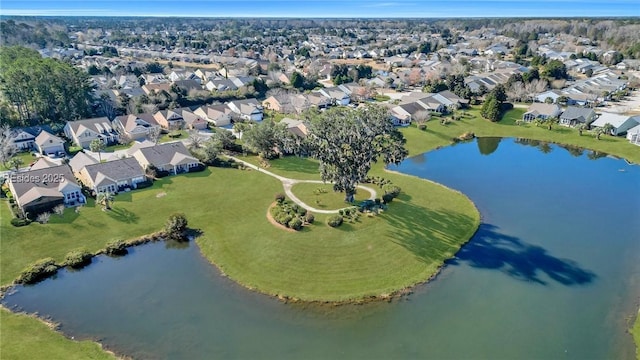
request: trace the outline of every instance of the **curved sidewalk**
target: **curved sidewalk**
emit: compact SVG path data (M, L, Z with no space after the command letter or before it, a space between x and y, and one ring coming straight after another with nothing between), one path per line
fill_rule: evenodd
M282 182L285 193L292 201L309 211L322 214L329 214L338 213L339 210L324 210L315 208L308 205L298 198L291 190L294 184L299 183L309 183L326 184L325 182L318 180L303 180L287 178L274 173L250 163L232 156L227 156L227 157L243 164L248 167L271 176L276 178ZM374 200L377 196L376 190L370 187L359 185L356 187L367 191L371 194L370 199Z

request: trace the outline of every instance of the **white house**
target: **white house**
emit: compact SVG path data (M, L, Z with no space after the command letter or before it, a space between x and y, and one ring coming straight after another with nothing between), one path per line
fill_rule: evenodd
M208 122L218 127L225 126L230 124L233 111L225 104L202 106L195 110L193 113L203 118Z
M257 121L262 121L263 117L263 108L261 104L255 99L247 99L243 100L231 101L227 105L230 109L240 117L246 120Z
M628 139L630 143L640 146L640 125L637 125L628 130L626 138Z
M98 139L107 145L117 143L119 139L119 134L113 126L110 120L106 117L87 119L67 122L64 128L64 132L67 137L73 140L75 144L83 148L89 148L91 141Z
M44 155L61 154L65 154L65 141L62 139L43 130L35 139L35 143L37 148L40 153Z
M525 122L530 122L536 120L536 119L545 120L549 118L557 117L561 114L562 110L559 106L554 104L538 103L532 103L522 117Z
M623 115L612 113L603 113L592 123L592 127L604 127L607 123L612 125L613 127L611 134L615 136L622 135L632 128L637 126L640 122L640 116L635 116Z

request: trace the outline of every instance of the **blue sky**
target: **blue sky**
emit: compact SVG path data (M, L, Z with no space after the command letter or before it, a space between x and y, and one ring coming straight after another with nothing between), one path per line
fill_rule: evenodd
M472 1L464 0L341 0L177 0L2 0L0 4L0 15L81 16L181 16L204 17L330 17L334 18L375 17L379 18L392 17L555 17L590 16L598 17L609 16L640 16L640 2L636 0L595 1L591 0L540 0L534 1L478 0Z

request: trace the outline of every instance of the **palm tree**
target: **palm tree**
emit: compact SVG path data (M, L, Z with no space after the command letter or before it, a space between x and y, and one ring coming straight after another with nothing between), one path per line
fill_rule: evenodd
M112 193L108 192L102 192L98 194L96 202L102 205L102 207L103 211L110 210L111 210L111 204L112 204L114 200L114 196Z
M548 129L548 130L552 130L553 123L554 124L558 122L558 119L555 117L549 117L543 122L547 125Z
M584 131L588 130L588 125L584 123L582 123L577 126L577 130L579 131L579 135L582 136Z
M544 123L543 119L537 118L532 122L534 123L536 127L538 127Z
M99 156L99 160L101 163L101 151L104 150L105 146L105 145L100 139L95 139L90 142L90 150L93 152L97 152Z
M612 124L608 123L606 123L602 128L604 133L611 135L613 135L613 130L614 132L615 128Z
M596 135L596 139L599 140L600 140L601 135L604 133L604 128L600 127L597 127L594 131Z

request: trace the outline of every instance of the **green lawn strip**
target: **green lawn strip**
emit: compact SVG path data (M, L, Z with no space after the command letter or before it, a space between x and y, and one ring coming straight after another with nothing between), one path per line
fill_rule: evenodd
M33 156L31 152L19 152L14 156L21 159L23 164L19 166L21 167L28 167L31 163L36 161L38 158L34 156ZM13 170L9 164L8 168L3 165L4 164L0 164L0 169L1 171L8 170Z
M188 134L186 130L172 130L168 133L162 135L158 141L159 143L163 143L178 140L182 140L188 138ZM178 135L176 136L168 136L170 135Z
M636 346L636 356L637 360L640 360L640 309L638 313L636 316L635 322L632 329L631 330Z
M26 315L13 313L3 307L0 311L0 349L0 355L4 360L17 359L70 359L115 359L114 356L102 350L99 344L89 341L76 341L68 339L58 332L51 331L49 327L39 319Z
M306 180L321 180L319 169L319 164L315 159L293 156L289 156L279 159L269 160L269 166L265 169L282 176L295 179ZM238 158L260 167L260 162L257 156L251 155L244 156L240 155Z
M334 192L332 184L299 183L292 187L293 192L297 197L308 205L321 210L335 210L345 208L353 205L344 201L344 193L340 192ZM369 199L371 195L367 190L358 189L355 197L356 199L356 204L363 200ZM383 194L379 191L378 198ZM325 191L323 193L317 190Z

